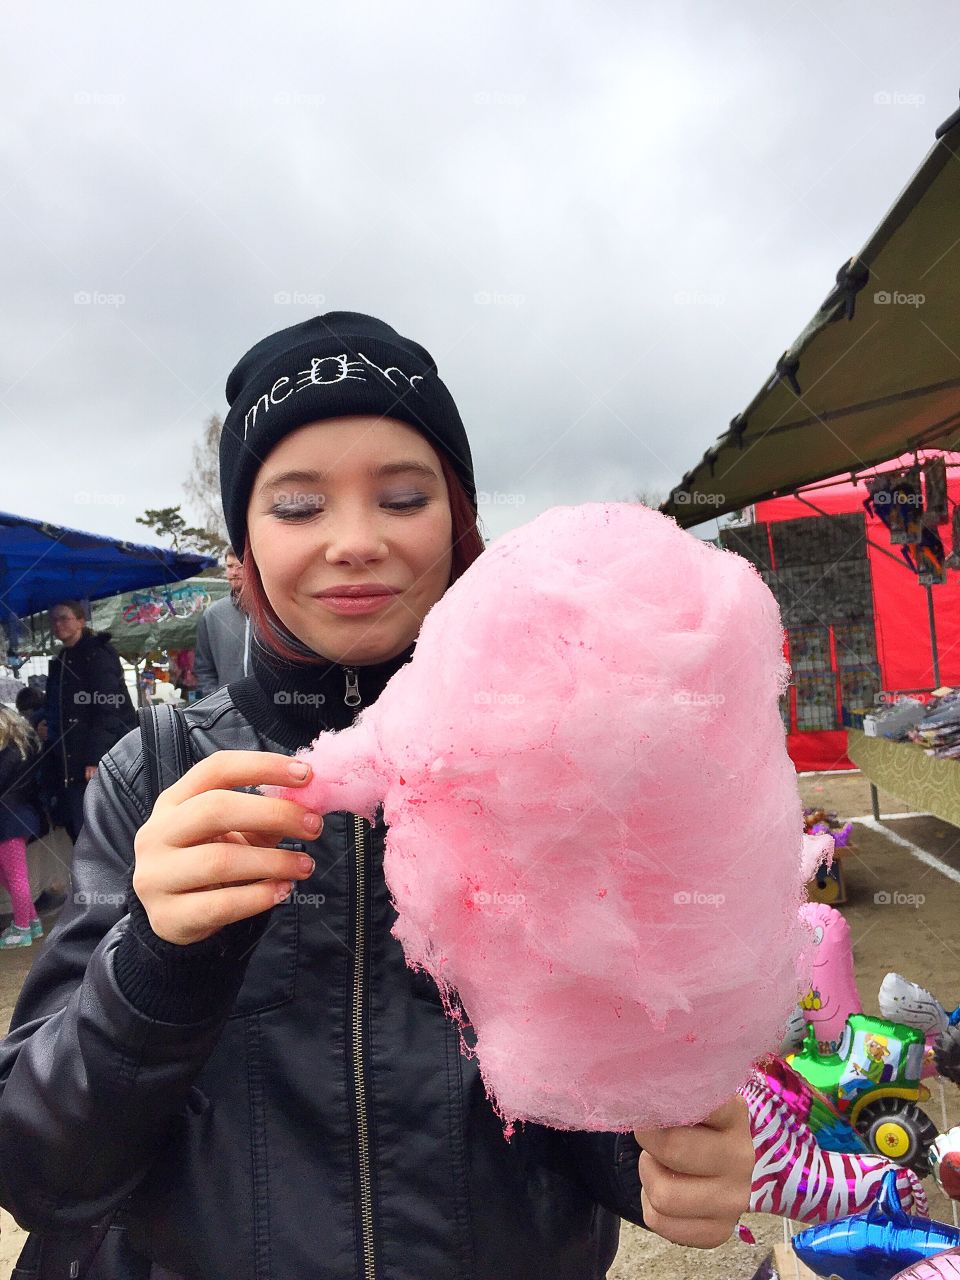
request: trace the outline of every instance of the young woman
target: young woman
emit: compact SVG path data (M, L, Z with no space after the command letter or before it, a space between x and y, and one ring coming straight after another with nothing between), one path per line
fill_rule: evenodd
M48 739L42 766L44 788L55 816L62 821L72 841L76 842L83 819L84 792L102 756L136 725L136 713L124 677L119 655L110 642L110 632L94 632L87 623L82 602L67 599L54 605L49 612L52 635L63 645L49 665L46 692Z
M94 1221L121 1204L127 1239L123 1275L198 1280L594 1280L605 1275L617 1248L618 1214L686 1243L711 1247L729 1236L748 1196L753 1155L745 1109L736 1099L701 1126L644 1135L644 1153L630 1134L563 1133L528 1124L509 1143L429 979L408 970L390 930L394 917L382 871L385 828L351 814L307 815L298 805L256 794L258 784L290 782L292 753L322 731L345 727L411 656L422 619L481 549L469 446L457 409L426 350L370 316L332 312L270 336L245 355L226 383L230 406L221 441L221 487L230 541L243 549L243 602L254 623L253 673L186 709L194 765L148 809L139 734L129 734L104 758L88 792L74 866L75 894L24 988L0 1056L0 1200L22 1224L40 1230Z
M41 749L39 737L27 719L0 703L0 875L11 899L13 921L0 935L0 948L27 947L44 933L32 899L27 872L26 844L42 833L43 819L38 792L36 771Z

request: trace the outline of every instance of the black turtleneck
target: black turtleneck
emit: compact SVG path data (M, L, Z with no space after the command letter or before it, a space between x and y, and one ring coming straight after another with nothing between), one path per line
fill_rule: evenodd
M204 941L181 946L156 936L131 885L128 891L129 925L118 944L113 967L120 990L133 1006L149 1017L174 1023L198 1022L223 1013L240 985L248 958L268 923L268 912L231 924ZM363 708L376 701L390 677L412 657L415 643L393 658L379 664L353 667L316 657L307 665L281 659L263 647L254 631L251 646L252 675L230 684L227 691L238 710L263 736L291 752L308 745L323 731L347 728ZM298 645L305 655L312 652Z
M415 642L393 658L375 665L352 666L317 657L308 665L296 663L278 657L264 647L254 631L251 641L251 664L253 674L228 685L231 700L243 716L260 732L278 744L293 751L310 743L324 730L337 730L348 727L362 709L376 701L391 676L412 657Z

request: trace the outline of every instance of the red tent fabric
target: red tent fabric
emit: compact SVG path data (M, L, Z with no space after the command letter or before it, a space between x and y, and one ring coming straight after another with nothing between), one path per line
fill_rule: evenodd
M873 584L877 649L884 690L892 692L934 688L934 681L926 591L900 556L899 548L890 545L889 533L879 518L866 515L868 556ZM796 496L772 499L755 505L755 521L768 523L818 516L806 502L813 503L825 515L862 511L867 492L863 484L852 485L849 477L804 492L805 502ZM960 685L960 574L949 570L946 584L932 586L941 685ZM846 758L846 731L789 733L788 750L799 771L855 768ZM948 495L950 511L960 502L960 453L944 454L948 467ZM880 472L911 464L912 455L875 468ZM937 529L949 554L953 547L949 524Z

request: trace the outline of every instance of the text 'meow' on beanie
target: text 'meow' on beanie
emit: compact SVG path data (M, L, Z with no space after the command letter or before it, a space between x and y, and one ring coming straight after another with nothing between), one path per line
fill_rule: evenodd
M373 415L398 419L421 431L433 447L447 456L476 508L476 492L470 448L460 414L428 351L373 316L351 312L330 312L271 334L252 347L231 371L225 387L229 410L225 419L219 447L220 479L224 514L232 546L242 558L246 537L246 513L255 476L271 449L289 432L314 421L349 415Z

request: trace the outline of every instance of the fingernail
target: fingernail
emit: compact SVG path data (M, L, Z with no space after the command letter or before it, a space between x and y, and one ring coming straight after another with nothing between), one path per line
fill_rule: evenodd
M298 857L298 866L301 871L311 874L315 866L315 860L307 855L302 855Z
M291 763L289 771L292 777L301 779L305 778L309 771L309 766L303 762Z
M306 829L315 832L319 830L321 823L321 816L316 813L308 812L304 814L303 822Z
M286 899L290 894L292 887L292 883L288 882L279 886L276 892L275 899L275 904L278 904Z

